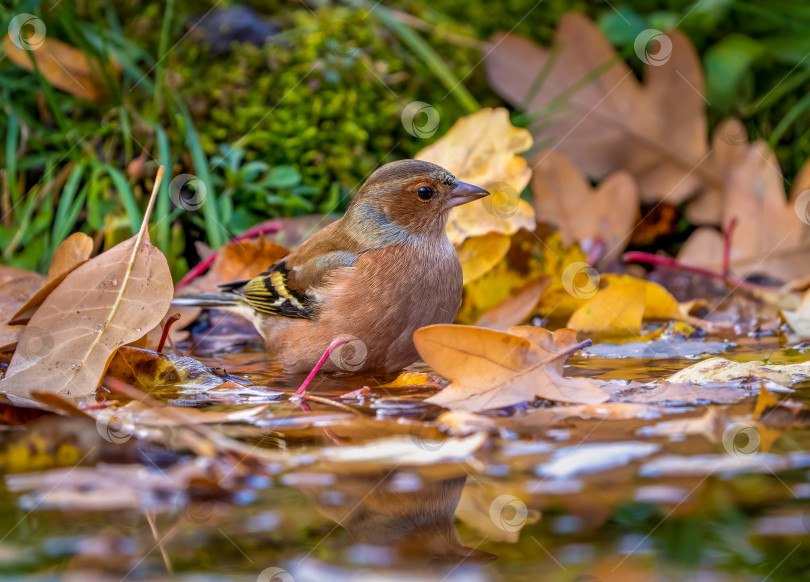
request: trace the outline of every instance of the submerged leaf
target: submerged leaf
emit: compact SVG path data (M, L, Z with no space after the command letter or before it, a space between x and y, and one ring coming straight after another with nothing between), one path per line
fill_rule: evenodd
M111 361L107 370L107 375L114 377L128 384L149 390L161 387L192 388L199 391L203 391L221 386L226 383L231 382L240 385L250 385L250 382L219 373L193 358L160 353L149 350L123 346L117 350Z

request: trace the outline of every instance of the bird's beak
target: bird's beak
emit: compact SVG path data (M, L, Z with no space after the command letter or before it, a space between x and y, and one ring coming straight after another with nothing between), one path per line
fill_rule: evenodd
M490 193L486 190L468 183L458 181L456 186L451 192L451 196L447 203L448 207L453 207L468 203L490 195Z

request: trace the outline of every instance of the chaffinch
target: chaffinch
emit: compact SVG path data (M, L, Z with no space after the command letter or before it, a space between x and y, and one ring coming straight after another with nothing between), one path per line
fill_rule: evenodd
M457 253L444 232L451 208L489 195L484 189L457 180L443 167L424 161L404 160L383 165L370 176L339 220L323 228L281 260L253 279L222 284L223 293L181 296L175 299L176 304L230 309L252 321L264 339L269 353L277 357L287 372L307 372L315 366L332 341L342 336L351 338L338 355L333 353L321 370L328 372L395 372L414 362L418 357L412 340L413 332L424 325L453 322L462 300L462 272Z

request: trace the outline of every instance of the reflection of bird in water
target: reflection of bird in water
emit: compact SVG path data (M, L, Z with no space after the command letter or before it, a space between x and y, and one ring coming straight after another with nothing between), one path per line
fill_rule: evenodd
M390 559L414 567L427 567L431 569L453 568L462 565L473 566L487 563L496 558L492 554L466 547L461 541L452 519L464 487L466 475L444 480L429 480L416 474L391 472L367 475L341 476L336 483L327 487L303 486L303 490L314 502L319 511L345 528L358 545L383 547L390 551Z

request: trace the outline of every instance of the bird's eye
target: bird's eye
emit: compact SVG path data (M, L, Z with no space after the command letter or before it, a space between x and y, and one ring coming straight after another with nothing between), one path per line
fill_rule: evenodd
M431 187L423 186L418 189L417 193L420 199L427 200L431 199L434 195L434 191Z

